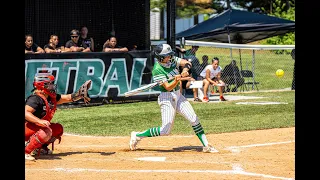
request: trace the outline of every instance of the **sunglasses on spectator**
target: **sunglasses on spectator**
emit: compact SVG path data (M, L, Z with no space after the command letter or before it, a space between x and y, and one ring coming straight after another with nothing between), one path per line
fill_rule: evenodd
M71 36L71 38L76 38L80 36L78 36Z

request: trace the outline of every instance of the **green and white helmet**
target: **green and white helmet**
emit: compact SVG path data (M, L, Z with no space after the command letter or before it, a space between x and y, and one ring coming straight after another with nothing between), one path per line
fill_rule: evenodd
M159 62L162 62L164 58L168 57L166 56L171 56L175 54L174 50L173 52L171 46L168 44L160 44L158 45L154 48L154 52L155 56Z

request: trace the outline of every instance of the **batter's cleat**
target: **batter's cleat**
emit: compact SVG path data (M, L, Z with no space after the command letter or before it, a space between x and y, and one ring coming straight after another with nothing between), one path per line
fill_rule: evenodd
M139 132L136 132L132 131L131 133L131 137L129 145L131 151L132 149L132 151L136 150L136 147L138 143L138 142L142 139L138 137L135 135Z
M25 154L25 160L31 161L35 161L35 158L30 154Z
M209 143L208 146L203 147L203 152L208 153L213 153L220 152L211 145Z

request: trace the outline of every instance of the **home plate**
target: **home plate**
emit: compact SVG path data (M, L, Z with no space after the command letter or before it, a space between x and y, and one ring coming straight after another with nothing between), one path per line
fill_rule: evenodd
M239 102L235 104L239 104L250 105L248 104L262 105L277 104L287 104L289 103L279 102Z
M134 158L141 161L165 161L166 157L144 157L140 158Z

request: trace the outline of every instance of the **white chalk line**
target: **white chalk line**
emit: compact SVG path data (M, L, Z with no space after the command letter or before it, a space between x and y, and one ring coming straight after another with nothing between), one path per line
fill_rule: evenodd
M295 142L293 139L292 141L276 142L269 143L257 144L244 145L240 146L231 146L224 149L229 150L233 152L239 152L240 150L240 148L247 148L254 147L269 146L275 145L282 144L294 143Z
M43 169L24 169L27 171L41 171L45 170L48 171L71 172L71 173L76 172L100 172L113 173L117 172L130 173L134 172L139 173L205 173L228 174L238 175L237 174L243 175L260 177L278 179L289 180L293 180L293 178L290 178L274 176L263 174L256 173L246 172L242 169L240 165L233 165L233 170L115 170L97 169L75 168L65 168ZM225 148L225 149L233 151L236 149L242 148L246 148L264 146L270 146L280 144L292 143L296 141L286 141L284 142L277 142L258 144L254 144L238 146L232 146ZM81 146L83 145L78 145L78 147L128 147L126 146L116 146L96 145L89 145ZM230 162L209 162L211 164L221 163L230 164ZM208 162L204 162L200 161L194 162L196 161L188 161L190 162L197 163L204 163L208 164ZM85 160L93 160L96 158L88 158ZM179 162L177 161L166 161L167 163L172 162ZM106 160L105 158L105 161L116 161L114 160ZM159 146L148 146L151 147L158 147L159 149ZM171 147L169 146L161 146L164 147ZM182 162L188 162L187 160ZM75 148L74 144L72 147ZM83 158L80 159L83 160Z
M70 173L89 172L110 173L214 173L218 174L243 175L260 177L277 179L288 180L293 180L293 178L280 177L276 176L268 175L263 174L246 172L241 169L229 170L167 170L169 169L161 170L138 170L140 169L134 170L117 170L99 169L79 168L59 168L43 169L45 168L29 169L28 168L24 170L27 171L35 171L39 172L48 171L53 171Z
M125 161L142 161L144 160L139 160L135 158L130 159L126 158L115 159L96 157L98 158L91 158L93 157L87 158L72 158L68 159L67 156L65 159L69 162L89 161L100 162L119 162L120 160ZM233 164L230 162L215 161L209 160L167 160L166 158L165 163L189 163L206 164L228 164L226 165Z

